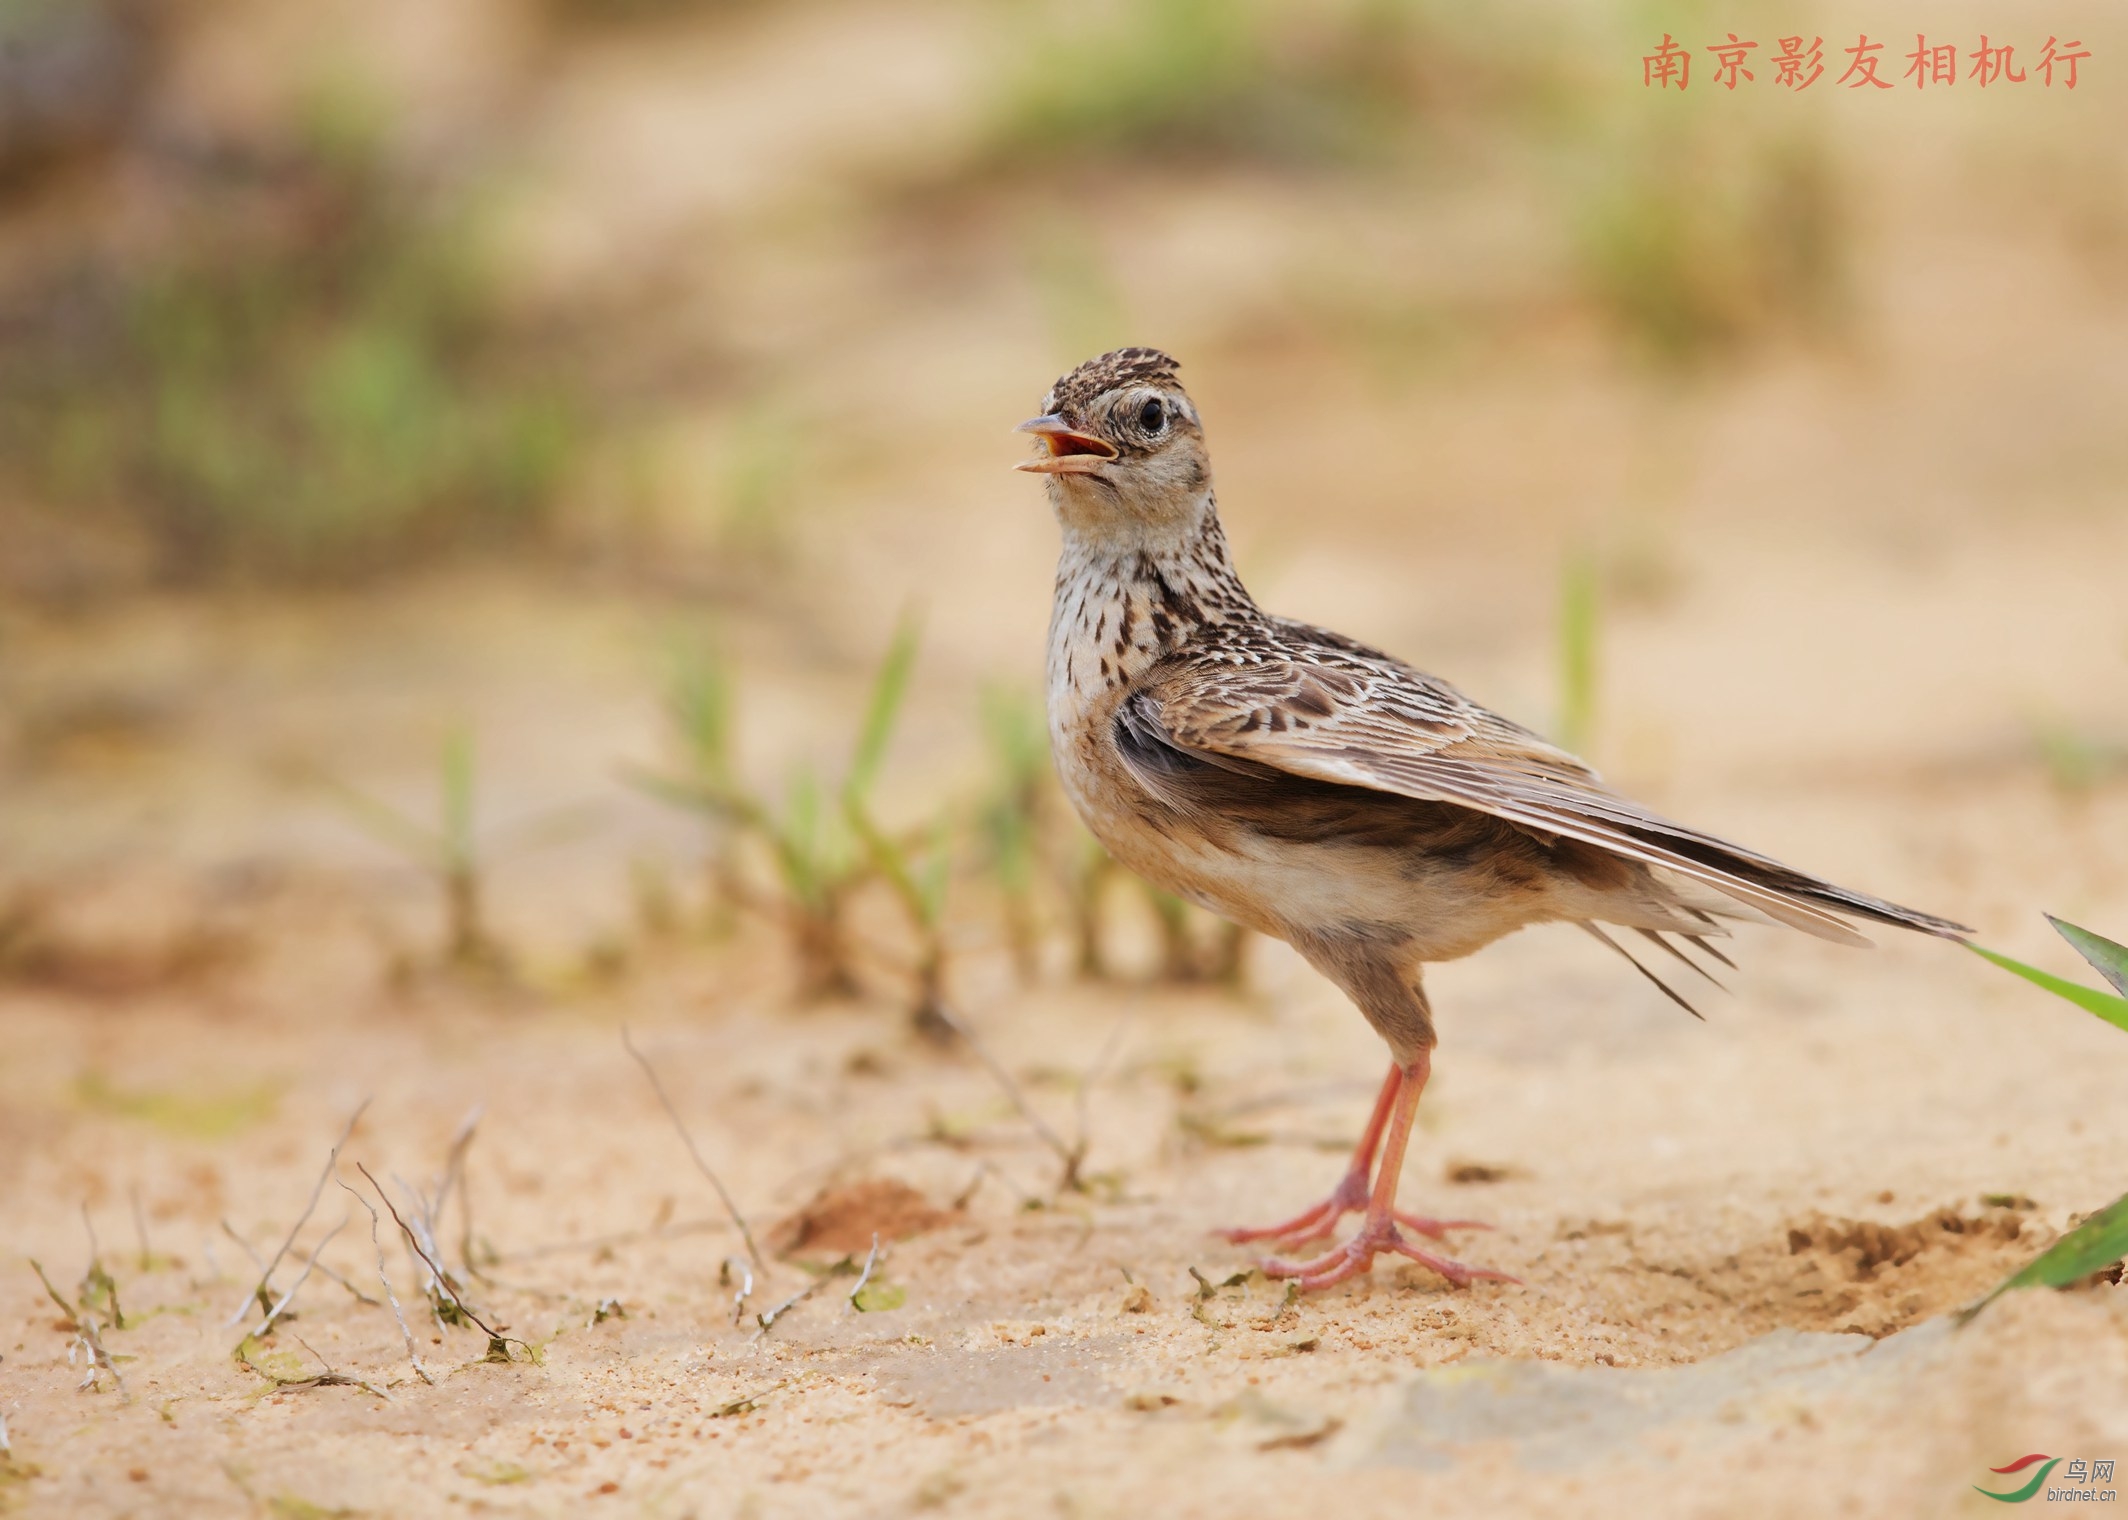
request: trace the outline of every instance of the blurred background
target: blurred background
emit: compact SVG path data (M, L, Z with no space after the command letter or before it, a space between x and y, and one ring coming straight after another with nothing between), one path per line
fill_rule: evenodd
M1039 979L1112 958L1134 975L1235 976L1232 944L1107 880L1046 791L1038 701L1054 527L1010 431L1063 368L1119 342L1168 348L1207 415L1231 537L1260 599L1385 645L1588 752L1623 786L1803 863L2023 938L2043 904L2101 927L2125 890L2120 853L2074 847L2128 824L2128 427L2128 28L2115 7L1767 3L1455 6L1440 0L314 0L0 0L0 978L90 1000L199 990L272 1009L356 1006L454 967L522 996L594 994L648 965L720 957L699 995L934 991L947 953ZM1799 94L1774 83L1776 38L1823 33L1826 75ZM1697 55L1688 92L1648 89L1642 60L1669 33ZM1918 33L1961 54L1955 86L1904 78ZM1883 42L1881 91L1837 84L1857 29ZM1754 83L1719 89L1708 43L1757 39ZM1965 61L1988 32L2028 78L1981 89ZM2032 72L2050 35L2088 50L2075 91Z

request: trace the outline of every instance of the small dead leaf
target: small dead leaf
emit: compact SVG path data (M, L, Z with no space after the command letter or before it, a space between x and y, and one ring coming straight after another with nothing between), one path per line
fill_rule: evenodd
M793 1215L779 1223L770 1233L771 1247L782 1255L838 1255L867 1252L875 1236L881 1243L903 1240L960 1220L959 1213L938 1208L919 1191L896 1179L874 1178L823 1190Z
M1490 1163L1473 1160L1453 1160L1446 1167L1443 1174L1446 1182L1457 1185L1479 1185L1496 1183L1508 1180L1518 1175L1517 1168L1501 1163Z
M1315 1430L1278 1435L1258 1442L1256 1448L1259 1452L1309 1449L1328 1439L1342 1428L1342 1420L1331 1416Z

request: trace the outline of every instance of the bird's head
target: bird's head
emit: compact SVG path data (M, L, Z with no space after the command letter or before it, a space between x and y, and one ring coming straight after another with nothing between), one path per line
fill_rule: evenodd
M1209 508L1211 471L1198 413L1176 378L1177 361L1153 348L1122 348L1087 361L1057 381L1041 402L1041 413L1017 428L1035 436L1041 452L1016 468L1049 476L1051 500L1067 527L1105 539L1125 540L1188 533Z

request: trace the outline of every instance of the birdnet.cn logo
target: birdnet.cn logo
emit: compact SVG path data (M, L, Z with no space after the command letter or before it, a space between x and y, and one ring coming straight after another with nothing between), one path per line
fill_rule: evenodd
M2003 1466L1991 1468L1990 1472L2014 1486L2000 1490L1974 1485L1975 1491L1990 1499L2007 1504L2022 1504L2039 1497L2047 1501L2117 1503L2120 1491L2113 1486L2115 1466L2114 1460L2067 1459L2034 1452ZM2051 1483L2059 1468L2060 1481Z

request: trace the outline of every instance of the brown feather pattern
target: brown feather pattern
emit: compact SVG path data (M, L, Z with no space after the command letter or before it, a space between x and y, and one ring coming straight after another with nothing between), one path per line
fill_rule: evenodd
M1842 918L1868 919L1954 938L1963 926L1813 878L1772 859L1665 818L1604 787L1586 764L1401 662L1296 622L1268 620L1238 651L1231 637L1215 655L1186 650L1154 669L1131 703L1136 731L1215 765L1263 767L1299 777L1467 807L1542 833L1575 839L1696 881L1785 924L1834 941L1866 943Z

